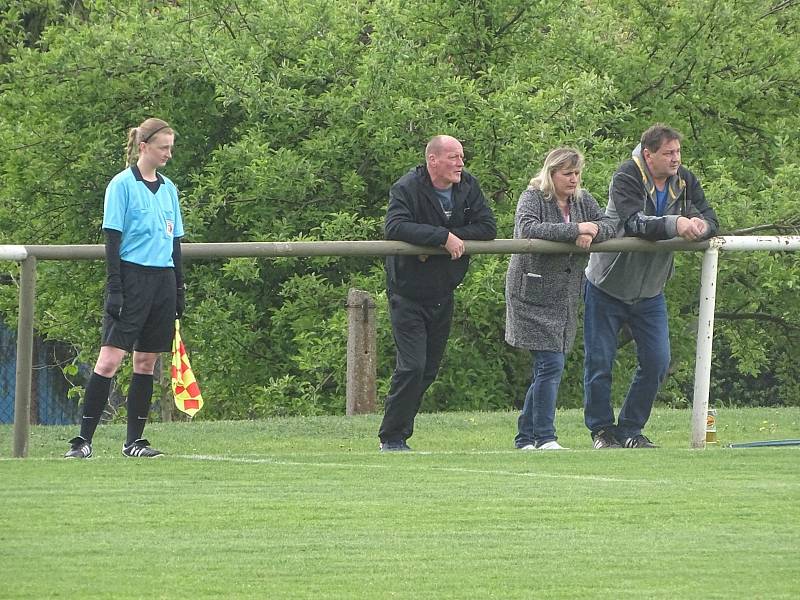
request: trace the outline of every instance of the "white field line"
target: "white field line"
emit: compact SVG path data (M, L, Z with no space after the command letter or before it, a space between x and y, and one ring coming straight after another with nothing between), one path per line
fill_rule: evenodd
M662 479L633 479L585 475L574 475L533 472L520 472L504 470L492 470L455 467L426 466L415 462L412 467L416 471L424 469L454 473L464 473L486 475L537 478L576 480L621 483L636 483L665 485L672 483ZM394 461L390 464L339 463L333 462L290 461L267 458L253 458L212 455L171 455L177 458L201 461L230 462L244 464L270 464L280 466L304 466L324 468L382 469L390 469L395 470L402 465Z

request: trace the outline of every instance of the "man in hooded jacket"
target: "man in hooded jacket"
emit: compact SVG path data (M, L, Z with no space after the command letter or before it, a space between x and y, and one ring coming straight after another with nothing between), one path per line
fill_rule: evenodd
M656 446L642 432L649 418L656 395L667 374L670 361L670 344L664 287L674 271L673 252L621 252L617 253L593 253L586 269L584 332L585 367L584 374L584 416L596 449L619 448L650 448ZM706 200L702 187L693 173L681 165L681 133L659 122L646 130L631 157L619 167L612 177L606 214L617 222L617 236L637 237L648 240L663 240L679 237L691 242L713 237L719 226L717 216ZM638 365L616 422L611 397L612 369L617 349L617 335L627 325L636 344Z

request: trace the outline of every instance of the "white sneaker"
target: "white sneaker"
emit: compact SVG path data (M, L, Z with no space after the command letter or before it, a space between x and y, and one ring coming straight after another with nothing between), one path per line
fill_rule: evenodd
M562 447L557 441L553 440L545 443L535 448L541 450L566 450L569 448Z
M535 450L536 448L534 444L528 444L518 448L520 450L527 450L525 451L531 450Z

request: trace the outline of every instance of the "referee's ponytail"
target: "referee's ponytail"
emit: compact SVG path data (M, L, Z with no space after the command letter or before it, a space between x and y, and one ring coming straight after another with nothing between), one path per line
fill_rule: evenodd
M168 123L158 118L148 118L137 127L129 129L126 147L126 168L134 165L138 159L139 149L139 144L148 142L155 134L163 132L175 135L175 133Z

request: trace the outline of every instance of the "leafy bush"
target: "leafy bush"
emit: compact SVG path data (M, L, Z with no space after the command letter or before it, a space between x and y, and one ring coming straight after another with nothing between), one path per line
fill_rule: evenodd
M4 4L0 21L0 243L98 243L105 184L121 167L126 130L153 114L169 120L179 133L174 160L164 170L179 186L189 242L379 239L389 185L422 159L423 144L434 134L449 133L464 140L469 169L477 175L498 216L500 238L511 236L516 199L551 147L570 144L586 150L585 186L602 202L612 169L629 155L643 129L657 119L684 130L684 161L699 175L728 232L795 233L800 220L793 195L800 185L798 126L798 5L726 0L652 4L610 0L579 2L565 11L563 2L370 0L342 3L325 0L164 2L103 0L67 4L45 0ZM188 301L184 332L208 402L201 419L344 411L345 300L349 286L371 291L378 303L380 396L385 394L394 361L380 259L324 257L305 259L243 259L190 261L187 265ZM798 403L796 368L798 259L797 255L726 254L721 262L713 391L723 401ZM479 257L459 292L453 335L440 376L425 400L426 410L508 407L519 402L529 381L530 357L503 344L503 281L507 256ZM40 265L36 321L40 334L74 344L85 362L92 362L98 341L103 269L101 263L51 263ZM681 254L668 289L674 365L660 400L684 406L692 390L699 256ZM581 344L569 359L560 399L565 406L581 405ZM6 263L0 285L0 311L13 323L17 308L17 265ZM631 344L621 349L613 394L622 398L633 360Z

